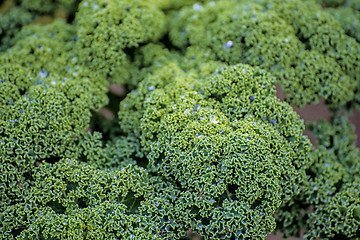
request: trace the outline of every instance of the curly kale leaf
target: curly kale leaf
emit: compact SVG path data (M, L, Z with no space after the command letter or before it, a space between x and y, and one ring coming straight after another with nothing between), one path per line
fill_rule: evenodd
M275 96L273 77L263 70L245 65L238 65L221 69L204 79L199 79L192 75L187 75L175 64L170 64L150 74L140 83L139 88L130 93L120 105L120 125L125 132L134 132L141 140L140 144L149 161L148 167L151 171L180 186L181 195L190 193L191 198L176 204L177 208L196 209L194 213L196 221L190 228L210 238L239 237L262 239L275 228L273 215L282 202L289 201L303 180L308 163L305 156L310 146L308 139L302 135L304 127L299 117L288 104L280 102ZM225 220L219 222L219 218Z
M359 149L355 145L355 137L353 133L353 127L344 117L335 117L329 122L321 121L309 125L309 128L313 133L317 141L317 149L313 149L309 157L312 163L310 167L306 172L308 176L306 181L302 184L300 193L288 204L281 207L277 214L278 228L288 236L298 235L301 228L307 228L304 238L309 239L321 238L322 239L355 239L359 237L359 189L360 157Z
M320 6L311 1L300 2L296 0L284 2L280 1L258 1L262 4L246 2L228 1L209 2L196 8L185 7L178 12L174 13L170 21L171 27L169 34L171 42L176 46L182 48L193 46L204 49L209 49L216 54L211 60L220 60L230 64L245 63L258 66L274 73L281 86L289 96L287 101L300 107L301 106L319 101L322 96L330 107L336 109L354 100L354 95L358 93L358 56L360 46L356 40L346 35L339 22L329 14L322 11Z

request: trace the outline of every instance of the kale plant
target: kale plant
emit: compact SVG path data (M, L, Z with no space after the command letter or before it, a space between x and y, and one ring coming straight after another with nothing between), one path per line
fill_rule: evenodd
M272 232L280 231L286 236L299 236L301 229L305 229L304 239L360 239L360 154L348 115L360 107L360 46L359 37L360 7L357 1L273 0L185 0L63 0L43 1L13 0L0 2L0 200L0 239L190 239L194 237L206 239L265 239ZM332 120L305 123L293 108L318 103L322 98L332 113ZM276 84L285 91L286 97L282 102L276 95ZM312 145L304 130L311 131L317 143ZM114 86L125 88L126 94L115 94Z

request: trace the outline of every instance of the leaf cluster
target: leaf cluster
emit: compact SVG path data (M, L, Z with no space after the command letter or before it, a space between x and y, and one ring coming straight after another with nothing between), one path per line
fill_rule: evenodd
M360 237L360 211L359 192L360 156L352 126L345 116L360 105L360 46L358 32L359 9L356 1L274 0L247 1L243 0L187 1L165 0L89 0L17 1L0 7L0 239L189 239L189 233L196 233L207 239L263 239L276 229L288 236L298 235L301 228L306 228L305 239L356 239ZM322 97L334 115L332 120L305 124L292 107L318 102ZM108 91L110 84L122 84L128 95L116 97ZM287 97L281 102L276 96L276 83L285 90ZM306 128L316 137L316 146L312 146L304 132ZM51 19L49 24L39 24L45 16L60 16L64 19ZM100 114L104 107L114 116L109 120Z

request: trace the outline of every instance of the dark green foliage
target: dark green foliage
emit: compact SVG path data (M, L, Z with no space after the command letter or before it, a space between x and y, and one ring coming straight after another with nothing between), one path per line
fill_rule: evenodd
M3 51L15 44L14 38L13 40L15 34L21 29L21 27L29 23L33 20L33 16L28 12L22 8L14 7L2 14L0 14L0 51Z
M360 44L354 39L346 35L339 22L329 14L326 12L321 10L320 6L316 7L311 1L305 1L305 4L299 2L295 0L286 3L277 5L276 9L279 15L292 25L294 29L298 32L298 36L302 41L306 41L311 49L319 51L325 55L334 58L341 67L345 73L358 80L359 68L360 70L359 60Z
M283 73L281 85L286 91L290 91L291 94L288 96L287 101L300 103L303 104L313 102L317 102L322 98L326 98L326 104L333 109L336 106L340 106L346 103L345 99L353 99L356 91L356 82L347 75L345 75L341 68L334 59L323 55L319 52L315 50L310 51L302 51L298 56L298 64L294 67ZM345 87L349 91L344 91Z
M349 2L346 0L318 0L316 1L324 7L336 7L342 5L346 2Z
M360 2L357 0L317 0L317 2L321 4L324 8L329 7L349 7L359 11L360 9Z
M55 11L56 8L55 1L51 0L37 0L33 1L25 0L20 0L18 1L21 7L30 11L33 11L39 13L47 13Z
M121 1L84 1L80 4L76 19L77 25L77 34L79 38L77 46L80 52L81 61L85 63L91 68L96 66L94 70L101 72L105 74L110 74L115 82L124 83L131 75L132 64L130 63L131 57L125 53L132 50L130 49L139 46L139 44L159 39L163 34L165 25L165 16L163 12L154 6L143 1L138 0L134 1L123 0Z
M357 11L349 7L340 7L338 8L332 8L328 9L329 13L333 14L340 23L341 25L349 36L354 37L359 43L360 39L360 15L359 11Z
M23 28L15 37L17 43L14 47L0 55L0 61L4 73L0 73L0 78L6 81L9 81L16 85L23 94L30 86L35 85L43 86L45 88L52 88L65 94L70 101L80 101L91 109L96 110L107 103L107 98L105 94L108 82L97 73L89 70L79 61L77 53L74 49L75 33L73 26L60 20L43 27L36 25L29 25Z
M61 158L82 156L82 150L79 146L86 134L86 130L90 123L91 114L90 110L97 110L107 102L106 91L106 82L97 80L95 74L77 63L76 52L68 52L73 49L73 27L60 21L45 27L30 25L22 29L15 38L17 43L10 49L0 55L0 61L2 65L0 76L1 99L0 104L0 152L3 177L1 181L1 212L9 215L3 215L1 229L4 234L1 238L8 239L21 233L26 227L22 220L31 222L33 211L24 211L25 216L17 218L17 213L21 213L26 201L32 201L31 189L35 183L34 171L36 166L47 163L56 164ZM27 231L24 236L31 238ZM10 221L9 216L15 219ZM11 223L7 224L8 219Z
M34 183L32 173L34 166L42 162L56 163L60 157L77 155L77 151L78 139L82 137L90 117L90 112L83 107L74 105L60 92L53 89L45 90L40 87L34 87L31 91L17 99L1 105L0 118L0 124L1 128L0 137L0 150L2 170L3 177L1 181L2 190L1 199L1 213L5 210L6 205L13 206L18 202L22 202L25 197L29 197L27 191ZM10 83L1 83L2 86L12 84Z
M145 78L147 74L152 73L170 62L177 62L182 60L182 56L176 51L171 51L162 44L149 43L145 45L138 48L135 52L134 62L133 63L137 70L139 71L133 75L131 81L128 81L128 84L131 89L136 87L139 82Z
M307 1L303 2L294 0L285 2L279 1L261 1L263 5L248 2L224 1L209 2L203 6L184 8L173 16L171 23L170 36L173 44L179 47L184 47L191 45L203 48L208 48L215 53L215 58L228 63L233 64L241 62L262 67L271 71L277 76L280 84L289 95L287 101L300 106L318 101L322 96L326 99L329 106L333 108L337 108L354 99L354 89L358 92L358 87L353 78L358 82L358 78L360 66L358 66L360 45L356 40L346 35L338 22L328 14L322 12L320 7L313 7L314 3ZM329 30L329 36L324 38Z
M356 0L331 1L295 0L259 0L255 1L219 0L214 1L140 0L89 0L17 1L0 19L0 239L190 239L190 233L200 234L205 239L263 239L276 228L286 236L297 235L302 228L306 228L305 239L360 239L360 211L359 192L360 157L352 127L340 113L347 114L360 103L359 59L360 47L356 24L359 8ZM317 146L313 148L304 134L304 122L288 103L299 106L317 102L323 97L335 116L330 122L322 121L308 125L317 140ZM57 20L45 25L36 24L44 14L51 16L65 14L67 20ZM284 103L275 97L275 83L280 84L287 94ZM115 92L110 83L124 84L127 94Z
M207 2L209 0L184 0L180 1L176 0L148 0L145 2L147 2L152 5L155 5L161 9L166 10L170 10L179 9L182 7L186 6L195 5L203 2Z
M298 37L308 44L308 48L319 51L323 54L332 58L339 64L343 71L340 75L348 74L353 79L352 81L354 85L349 85L349 91L344 91L349 94L351 88L355 93L355 104L358 104L360 84L359 76L360 62L360 44L353 38L345 34L345 32L342 28L340 22L326 11L322 11L320 7L313 4L312 1L305 1L305 4L295 0L286 2L286 4L278 4L276 9L280 16L290 23L298 33Z
M87 164L79 163L74 159L63 159L55 164L44 163L34 170L33 176L33 184L29 189L24 200L13 204L0 214L2 233L2 237L8 239L63 239L141 239L154 239L149 234L151 225L146 216L139 214L138 206L142 199L154 195L158 184L156 179L149 176L145 170L130 164L118 170L98 170ZM13 234L19 230L19 235Z
M92 134L86 134L84 138L80 143L80 147L83 155L81 160L87 162L87 163L100 169L118 169L130 164L137 164L141 166L147 165L145 164L139 161L143 161L143 154L140 150L139 140L133 136L130 135L126 137L123 136L119 137L115 137L110 141L108 141L104 147L102 141L102 136L99 132L95 132ZM135 161L138 160L139 162Z
M159 174L169 181L174 181L186 191L193 190L204 203L194 205L198 207L196 219L202 223L191 228L209 237L218 239L232 237L262 239L274 228L273 214L282 201L287 202L298 188L298 184L303 180L307 166L305 155L309 148L308 139L302 136L303 127L302 122L290 106L277 100L273 89L274 80L269 74L259 69L244 65L239 65L222 69L205 79L199 79L182 71L174 64L160 68L141 82L137 90L129 94L121 104L119 115L121 128L126 132L134 132L141 140L142 151L147 155L150 171ZM219 225L217 219L223 219L232 223L231 225ZM188 209L193 205L188 201L183 208ZM290 121L293 127L287 127ZM229 208L231 214L224 210Z
M51 13L52 14L57 10L68 11L73 9L76 5L78 1L76 0L15 0L17 4L19 4L20 7L29 11L36 14L47 14Z
M221 1L217 2L211 2L203 6L201 10L194 8L186 8L181 11L179 15L174 18L173 26L170 32L174 44L181 46L189 44L197 46L203 46L210 47L217 55L219 59L233 64L243 62L267 68L271 68L275 64L290 64L292 58L296 57L296 53L300 43L294 39L294 34L293 29L272 12L266 12L261 14L262 9L261 5L255 4L238 4L234 1ZM275 47L282 50L276 52L272 51Z
M305 228L308 230L305 236L306 239L312 239L316 238L325 239L356 239L360 237L358 209L360 205L359 198L360 153L355 144L355 137L353 134L353 126L345 119L341 117L335 117L331 123L322 121L317 124L310 124L309 128L317 138L317 149L314 149L310 156L312 163L311 167L307 170L308 180L302 185L300 194L296 196L290 206L283 206L277 214L278 228L286 234L291 235L297 234L300 228ZM305 213L307 209L311 211Z

